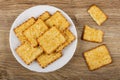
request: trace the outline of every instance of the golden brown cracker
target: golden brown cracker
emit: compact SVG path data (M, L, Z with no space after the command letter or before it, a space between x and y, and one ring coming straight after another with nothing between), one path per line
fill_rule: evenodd
M25 42L25 43L18 47L16 50L17 53L25 63L29 65L29 64L35 60L43 51L40 47L33 48L29 43Z
M56 11L50 18L45 21L46 24L50 27L56 26L60 31L64 31L66 29L70 26L70 24L65 18L59 11Z
M83 34L82 38L83 37L82 39L87 41L96 42L102 42L103 40L103 35L104 35L103 31L92 28L87 25L85 25Z
M44 21L48 19L49 17L50 19L51 14L47 11L46 11L37 18L39 18L43 20Z
M24 34L25 36L31 44L31 45L35 47L36 46L38 45L37 38L42 35L45 31L49 30L48 29L47 25L40 19L38 19L31 27L24 31Z
M42 68L44 68L48 66L50 64L58 59L62 56L62 53L61 52L57 52L57 53L54 52L50 54L44 54L46 53L41 54L37 59L38 62Z
M103 22L107 20L107 16L106 16L104 12L103 14L103 12L100 8L95 5L94 5L90 7L88 11L88 12L95 22L99 25L101 25Z
M105 45L101 45L97 47L88 51L84 52L84 56L88 65L88 66L90 70L94 70L103 66L111 63L112 61L111 57L107 48Z
M65 38L56 27L53 27L47 31L41 36L38 38L38 42L39 44L47 54L52 53L54 51L61 45L66 41Z
M14 29L14 31L16 35L19 39L21 43L25 43L23 42L27 41L25 36L23 35L23 31L24 31L28 28L33 24L35 23L35 19L36 18L32 17L26 21Z
M74 40L75 40L75 37L72 32L68 29L64 31L64 37L66 38L66 42L64 43L59 47L58 48L56 51L56 52L61 51L67 46Z

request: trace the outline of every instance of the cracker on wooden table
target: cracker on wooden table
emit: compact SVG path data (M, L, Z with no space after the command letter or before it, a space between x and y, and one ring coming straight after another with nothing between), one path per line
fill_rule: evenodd
M95 5L91 6L88 10L88 12L95 22L99 25L100 25L107 20L107 16L106 16L104 12L103 14L103 12L100 8Z
M45 21L46 24L50 27L56 26L60 31L64 31L66 29L70 26L70 24L65 18L59 11L56 11L50 18Z
M28 28L33 24L35 23L35 19L36 18L32 17L26 21L14 29L14 31L16 35L19 39L21 43L23 43L27 41L26 37L23 35L23 31L24 31Z
M25 36L34 48L36 46L38 45L37 38L43 34L44 32L48 30L48 28L46 24L40 19L38 19L31 27L24 31L24 34Z
M99 68L103 66L111 63L112 61L111 57L107 48L105 45L101 45L88 51L84 52L84 56L88 65L88 66L90 70L94 70Z
M40 55L41 55L42 51L43 52L42 48L38 47L35 47L35 48L31 46L28 42L26 42L24 43L17 48L16 51L17 53L26 64L28 65L32 62Z
M64 32L64 37L66 38L66 42L64 43L60 46L58 48L56 51L56 52L61 51L67 46L74 40L75 40L75 37L72 32L68 29L67 28Z
M62 53L60 52L54 52L50 54L48 54L42 53L37 59L38 62L42 68L44 68L48 66L48 65L52 63L58 59L62 56Z
M37 18L39 18L43 20L44 21L48 19L49 17L50 19L51 14L47 11L46 11Z
M89 27L88 25L85 25L83 34L82 39L87 41L96 42L102 42L103 40L103 35L104 35L103 31Z
M56 27L53 27L51 28L47 31L41 36L38 38L38 42L41 47L42 47L45 52L45 53L49 54L56 50L59 46L63 44L66 40L65 38Z

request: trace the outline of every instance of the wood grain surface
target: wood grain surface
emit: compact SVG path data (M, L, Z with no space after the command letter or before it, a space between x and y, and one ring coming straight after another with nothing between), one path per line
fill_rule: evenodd
M0 80L120 80L120 0L0 0ZM26 9L37 5L50 5L55 6L65 11L72 19L76 26L78 35L78 43L76 51L73 57L67 65L56 71L48 73L39 73L33 72L25 68L19 64L13 56L10 49L9 44L9 32L12 24L18 15ZM83 52L87 50L97 46L101 44L106 44L109 49L110 52L113 60L113 63L109 65L103 67L97 70L93 71L89 71L82 54L83 54ZM104 41L101 43L96 43L88 42L81 40L81 35L85 24L100 29L105 33L104 37ZM96 4L97 5L107 14L108 18L108 19L102 26L98 26L89 15L87 12L87 10L92 4Z

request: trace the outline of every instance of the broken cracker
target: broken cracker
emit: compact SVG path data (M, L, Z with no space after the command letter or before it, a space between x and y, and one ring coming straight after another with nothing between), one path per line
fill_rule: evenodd
M50 64L58 59L62 56L62 53L60 52L55 52L57 53L54 52L50 54L44 54L46 53L41 54L37 59L38 62L42 68L44 68L48 66Z
M25 36L34 48L36 45L37 47L38 43L36 39L40 36L46 31L48 30L48 28L46 24L40 19L38 19L31 27L24 31L24 34Z
M111 63L112 61L111 57L107 48L105 45L101 45L97 47L86 52L84 52L84 56L90 70L94 70L103 66Z
M45 53L49 54L56 50L59 46L63 44L66 40L65 38L56 27L53 27L47 31L41 36L38 38L38 42L41 47L42 47L45 52Z
M45 21L46 24L50 27L56 26L60 31L64 31L66 29L70 26L70 24L65 18L59 11L56 11L50 18Z
M46 11L37 18L39 18L43 20L44 21L48 19L49 17L50 19L51 14L47 11Z
M99 25L100 25L107 20L107 16L106 16L104 12L103 14L103 12L100 8L95 5L94 5L90 7L88 11L88 12L95 22Z
M18 47L16 50L17 53L26 64L28 65L36 59L43 51L40 47L33 48L28 42L25 42L25 43Z
M68 29L64 31L64 35L66 39L66 42L64 43L59 47L58 48L56 51L56 52L61 51L67 46L74 40L75 40L75 37L72 32Z
M19 39L21 43L23 43L27 41L26 37L23 35L23 31L24 31L28 28L33 24L35 23L35 19L36 18L32 17L26 21L14 29L14 31L16 35Z
M83 36L83 40L94 42L102 42L103 40L103 35L104 33L100 30L95 29L90 27L87 25L85 25L83 34L82 38Z

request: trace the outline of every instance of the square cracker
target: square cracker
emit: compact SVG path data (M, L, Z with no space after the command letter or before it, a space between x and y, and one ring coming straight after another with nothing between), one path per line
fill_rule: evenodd
M24 34L25 36L34 48L36 46L38 45L37 38L43 34L44 32L48 30L48 28L46 24L40 19L38 19L31 27L24 31Z
M65 38L56 27L53 27L51 28L47 31L41 36L38 38L38 42L41 47L42 47L45 52L45 53L49 54L56 50L56 49L66 41Z
M49 17L50 19L51 14L47 11L46 11L37 18L39 18L43 20L44 21L48 19Z
M62 56L62 53L60 52L56 52L58 53L54 52L50 54L44 54L46 53L41 54L37 59L38 62L42 68L44 68L48 66L50 64L58 59Z
M100 25L105 21L107 20L107 16L104 14L102 10L95 5L94 5L90 7L88 11L88 12L95 22L99 25Z
M65 18L59 11L56 11L50 18L45 21L46 24L50 27L56 26L60 31L64 31L66 29L70 26L70 24Z
M84 52L84 56L88 65L88 66L90 70L94 70L103 66L111 63L112 61L111 57L107 48L105 45L101 45L97 47L88 51Z
M40 47L33 48L28 42L25 42L25 43L18 47L16 50L17 53L26 64L28 65L36 59L43 51Z
M85 25L83 34L82 38L83 37L82 39L87 41L96 42L102 42L103 41L103 37L104 33L100 30L95 29L90 27L87 25Z
M26 38L23 34L23 30L24 31L28 28L33 24L34 24L35 20L35 19L36 18L32 17L26 21L14 29L14 31L16 35L22 44L23 43L28 40Z
M56 51L56 52L61 51L74 40L75 40L75 37L72 32L68 29L64 31L64 37L66 38L66 42L64 43L59 47L58 48Z

